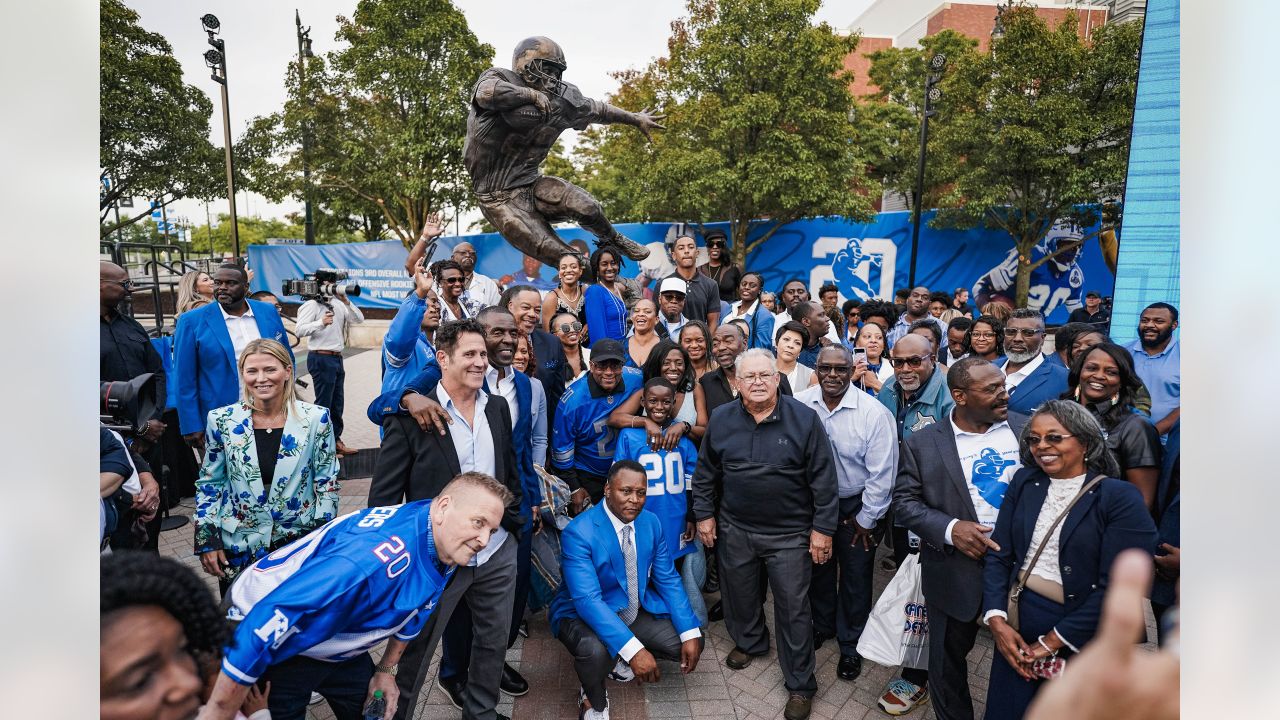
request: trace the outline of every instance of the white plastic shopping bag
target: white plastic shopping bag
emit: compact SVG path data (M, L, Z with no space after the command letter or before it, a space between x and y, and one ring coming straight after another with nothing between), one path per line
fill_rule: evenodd
M921 578L918 554L910 554L905 560L876 603L859 640L857 651L861 657L889 667L901 666L925 669L928 663L928 618L921 587Z

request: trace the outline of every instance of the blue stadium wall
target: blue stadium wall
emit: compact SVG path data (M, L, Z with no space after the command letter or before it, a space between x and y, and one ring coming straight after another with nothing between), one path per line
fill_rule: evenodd
M1179 75L1179 0L1151 0L1147 3L1124 210L1120 236L1111 330L1112 337L1123 343L1136 339L1137 320L1143 308L1157 300L1179 305L1180 290L1179 149Z

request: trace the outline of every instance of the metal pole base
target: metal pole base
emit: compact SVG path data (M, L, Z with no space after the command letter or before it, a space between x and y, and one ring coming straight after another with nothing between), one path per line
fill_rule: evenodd
M169 516L162 519L160 526L161 532L172 530L183 527L189 523L190 518L184 515Z

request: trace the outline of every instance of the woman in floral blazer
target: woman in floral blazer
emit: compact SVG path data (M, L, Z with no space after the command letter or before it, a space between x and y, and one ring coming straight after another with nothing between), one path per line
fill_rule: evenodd
M328 409L294 399L293 363L283 345L271 339L251 340L239 357L242 391L241 402L211 410L206 424L206 453L197 486L197 506L195 516L195 549L206 572L219 578L223 594L239 572L269 552L336 518L339 501L338 465Z

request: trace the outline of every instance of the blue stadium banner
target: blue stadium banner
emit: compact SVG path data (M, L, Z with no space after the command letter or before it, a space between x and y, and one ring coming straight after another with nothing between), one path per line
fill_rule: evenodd
M804 280L815 298L823 283L835 283L843 299L891 298L895 289L908 284L911 226L909 212L879 213L869 224L833 217L802 220L786 224L747 257L746 268L763 273L766 288L775 291L792 278ZM340 269L366 289L355 301L363 307L396 308L413 284L403 271L407 252L397 240L366 243L303 246L249 246L249 257L256 274L252 289L278 292L285 278L298 278L317 269ZM917 264L917 282L935 290L953 291L958 288L981 289L994 297L1012 297L1016 259L1011 238L999 229L941 230L927 226L933 213L927 212L920 234L920 254ZM1033 272L1028 304L1047 313L1049 323L1061 324L1091 289L1110 296L1116 278L1105 262L1096 238L1090 238L1076 257L1046 263ZM523 256L496 233L441 237L432 261L447 257L459 242L469 242L477 249L477 271L505 284L522 270ZM622 274L634 278L643 268L652 278L673 272L662 243L675 232L671 223L618 224L618 231L651 249L650 257L641 263L626 261ZM1054 243L1073 234L1093 235L1095 229L1052 231L1032 256L1037 259ZM595 248L594 237L578 227L556 230L565 241L585 240L589 249ZM556 270L543 266L540 277L553 282ZM701 230L720 229L728 232L728 223L707 223ZM299 298L281 298L284 302L300 302ZM753 238L765 230L753 227Z

